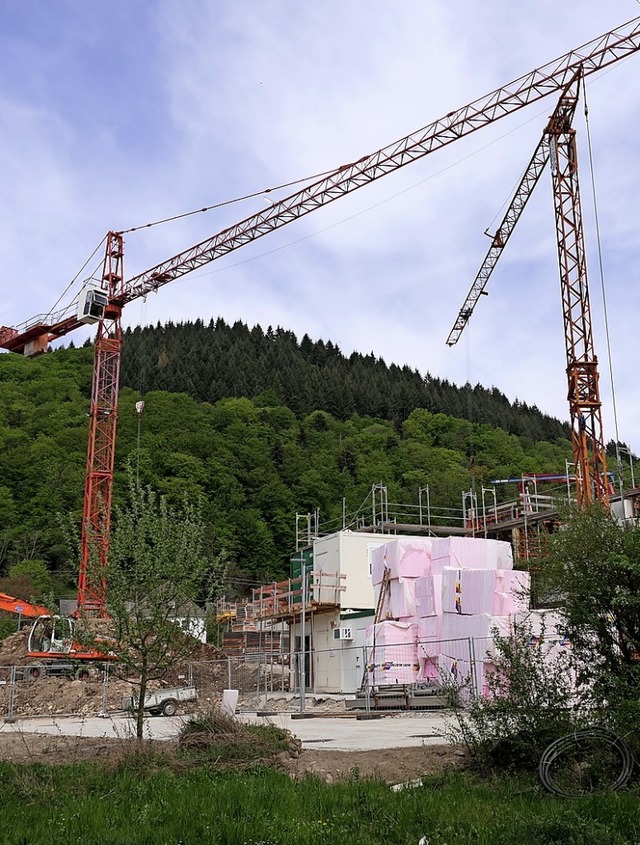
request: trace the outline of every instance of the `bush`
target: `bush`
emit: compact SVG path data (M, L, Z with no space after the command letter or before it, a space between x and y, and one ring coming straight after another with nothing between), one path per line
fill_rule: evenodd
M531 625L525 622L518 626L511 637L501 636L497 630L493 632L496 647L495 670L487 677L488 697L479 696L466 685L456 685L451 680L444 681L452 713L447 728L448 738L465 746L477 769L535 769L544 748L553 740L575 729L583 720L575 705L575 692L570 655L563 653L552 656L542 631L540 636L534 636Z
M282 753L292 756L299 756L301 744L290 732L272 725L244 724L214 708L209 713L191 718L182 727L179 737L179 750L200 754L219 762L230 760L242 760L251 761L272 759Z
M18 631L18 627L17 618L8 616L0 618L0 642Z

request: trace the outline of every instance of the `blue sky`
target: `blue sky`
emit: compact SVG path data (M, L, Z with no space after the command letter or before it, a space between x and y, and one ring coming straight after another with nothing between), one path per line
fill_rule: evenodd
M64 0L6 0L0 6L0 256L1 324L14 325L52 307L108 229L123 229L212 204L348 163L410 132L640 14L635 0L540 0L536 2L420 0L301 3L297 0L130 0L123 2ZM548 98L234 253L126 309L125 324L217 317L283 327L335 342L348 355L353 349L461 383L480 382L567 419L565 359L550 180L545 173L464 336L452 350L444 342L490 242L482 233L493 225L530 157L555 102ZM637 151L639 54L591 78L587 85L620 437L640 451L640 401L635 373L640 292L635 281L640 250L640 157ZM126 272L135 274L264 207L270 198L264 196L126 237ZM600 359L606 440L615 437L583 108L576 116L596 349Z

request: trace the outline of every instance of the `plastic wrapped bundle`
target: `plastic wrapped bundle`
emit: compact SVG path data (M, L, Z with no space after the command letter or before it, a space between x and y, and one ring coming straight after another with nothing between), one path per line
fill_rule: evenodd
M415 683L418 676L418 668L416 637L418 627L414 624L385 621L368 627L366 632L368 649L368 681L371 686L378 686Z
M453 537L433 539L431 572L437 574L445 567L453 567L471 569L513 569L513 556L510 544L506 542L481 538Z
M419 618L434 616L438 616L442 614L442 575L436 575L430 574L415 580L415 615Z
M474 616L450 614L444 614L442 619L441 652L452 658L456 658L468 661L482 661L495 654L494 637L495 630L500 635L506 637L511 636L513 629L513 616L496 616L489 614L479 614Z
M418 683L440 684L441 678L438 655L422 656L418 655L418 662L419 666L417 679Z
M373 550L372 555L372 578L374 586L382 583L385 566L390 570L391 579L408 578L417 578L428 574L431 558L431 551L433 540L426 539L395 539Z
M529 608L530 600L531 579L529 573L515 570L497 570L495 574L495 583L492 610L495 615L507 615L526 612Z
M491 613L493 609L495 585L495 570L481 569L469 569L445 567L443 574L442 601L442 609L444 613L467 614Z
M441 637L442 617L437 616L419 618L417 622L418 654L418 658L426 658L433 657L440 653L441 649Z

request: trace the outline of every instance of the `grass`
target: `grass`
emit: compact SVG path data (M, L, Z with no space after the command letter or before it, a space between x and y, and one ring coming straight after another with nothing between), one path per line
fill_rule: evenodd
M629 845L640 841L640 817L637 792L603 795L577 801L558 800L542 792L533 779L498 778L487 782L462 773L426 779L423 786L393 794L384 783L354 777L347 782L329 785L311 777L295 783L285 775L260 765L243 772L223 770L211 765L194 766L179 774L157 765L141 766L130 758L115 769L81 764L57 767L1 765L3 834L1 842L12 845L51 845L56 843L94 845L274 845L415 845L425 835L430 845L594 845Z

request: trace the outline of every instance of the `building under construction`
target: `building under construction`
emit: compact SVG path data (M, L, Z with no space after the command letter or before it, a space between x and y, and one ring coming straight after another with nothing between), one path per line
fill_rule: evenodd
M365 668L366 629L375 621L376 604L372 574L373 550L395 538L464 537L506 541L511 546L515 568L535 573L546 555L550 536L559 528L559 506L572 500L572 476L528 475L516 480L506 479L480 491L463 493L460 509L431 508L428 487L421 490L418 505L402 505L389 502L386 486L375 484L366 500L354 514L343 513L341 522L323 523L318 512L296 516L296 553L291 557L289 578L253 589L251 597L237 603L218 602L218 620L226 629L223 641L225 652L239 656L267 655L290 668L289 689L298 688L302 682L311 691L339 693L356 690ZM611 497L611 511L621 521L635 520L640 514L640 487ZM517 484L517 498L498 504L497 492L502 483ZM303 653L304 666L294 656Z

